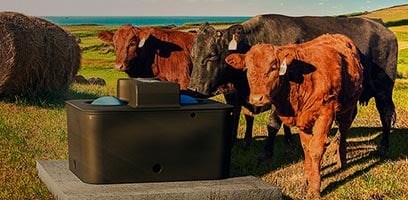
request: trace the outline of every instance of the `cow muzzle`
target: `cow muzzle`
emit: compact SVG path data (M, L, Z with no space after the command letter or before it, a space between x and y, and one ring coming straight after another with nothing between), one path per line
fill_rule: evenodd
M114 67L115 70L121 71L125 71L127 69L125 65L123 64L115 64Z
M265 95L261 95L257 94L258 95L250 95L249 99L249 103L255 106L263 106L269 104L270 104L270 102L269 97Z

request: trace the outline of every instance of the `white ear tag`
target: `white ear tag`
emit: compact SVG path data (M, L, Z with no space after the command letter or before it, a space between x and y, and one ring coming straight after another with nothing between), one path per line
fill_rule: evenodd
M142 38L139 43L138 46L140 48L142 48L144 46L146 39L144 38Z
M229 43L228 48L228 50L237 50L237 43L234 37Z
M285 75L285 74L287 70L286 58L285 58L282 63L279 70L279 74L280 76Z

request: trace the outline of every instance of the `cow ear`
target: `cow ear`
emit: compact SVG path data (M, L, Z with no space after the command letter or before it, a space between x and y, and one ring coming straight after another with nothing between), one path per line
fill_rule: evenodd
M231 35L235 35L233 34L240 36L243 32L243 26L241 25L234 25L229 28L228 29Z
M203 22L205 23L201 24L198 30L200 31L203 30L209 26L211 25L207 22Z
M145 31L141 31L139 34L140 41L139 42L138 47L141 48L143 47L146 41L150 36L151 35L150 33Z
M245 70L245 54L241 54L236 53L228 55L225 59L226 63L236 69L243 70Z
M103 41L109 43L113 43L113 35L115 34L109 31L103 31L99 33L98 34L98 38Z
M212 26L207 22L203 23L200 27L199 26L198 33L208 34L206 33L211 33L216 30L215 29L213 26Z

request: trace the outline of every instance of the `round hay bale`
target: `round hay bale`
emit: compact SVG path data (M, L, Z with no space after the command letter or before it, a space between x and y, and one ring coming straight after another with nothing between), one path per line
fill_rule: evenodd
M40 18L28 16L19 13L9 12L0 12L0 96L7 97L28 97L33 98L65 94L78 71L80 64L80 49L74 36L53 23Z

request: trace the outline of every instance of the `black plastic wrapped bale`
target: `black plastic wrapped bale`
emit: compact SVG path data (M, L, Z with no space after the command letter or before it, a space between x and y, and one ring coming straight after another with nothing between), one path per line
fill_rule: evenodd
M181 105L177 107L160 108L154 107L148 108L144 107L136 108L126 105L91 105L92 100L71 100L66 103L68 123L69 169L84 182L97 184L172 181L195 180L207 180L228 178L229 174L231 151L231 134L232 106L209 100L203 100L196 104Z

